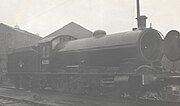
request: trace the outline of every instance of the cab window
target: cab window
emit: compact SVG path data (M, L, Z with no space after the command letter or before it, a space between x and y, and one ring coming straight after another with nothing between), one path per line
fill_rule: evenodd
M75 38L74 37L65 35L66 36L61 36L57 38L52 41L52 49L56 49L55 48L57 44L61 44L68 41L75 40L77 39Z
M42 48L42 57L45 58L49 57L50 55L50 46L48 45L44 46Z
M60 43L60 38L56 38L58 39L54 39L52 42L52 49L54 49L57 44Z

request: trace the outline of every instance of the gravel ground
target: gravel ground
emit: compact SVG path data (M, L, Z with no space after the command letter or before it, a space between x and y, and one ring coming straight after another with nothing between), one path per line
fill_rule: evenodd
M0 95L4 95L7 96L20 98L30 100L46 103L59 104L57 105L64 106L131 106L130 104L117 102L117 103L107 99L105 100L102 99L97 97L91 97L77 96L65 94L61 94L56 92L48 91L34 92L21 90L11 89L0 88ZM20 106L23 104L20 104L16 106ZM17 105L12 105L15 106ZM9 106L11 106L10 104ZM25 104L24 106L26 106Z
M33 92L29 91L21 90L12 89L0 88L0 95L2 95L12 97L16 97L16 98L29 100L39 102L51 104L56 104L58 106L140 106L140 105L131 104L126 102L120 102L117 98L116 100L111 98L107 99L100 97L93 97L79 96L68 94L64 94L48 90L44 91ZM16 103L14 104L9 101L3 100L0 99L0 105L4 106L3 104L7 104L5 106L32 106L30 105L20 103ZM145 105L148 106L155 106L153 105ZM143 105L145 104L141 105L141 106L145 106Z

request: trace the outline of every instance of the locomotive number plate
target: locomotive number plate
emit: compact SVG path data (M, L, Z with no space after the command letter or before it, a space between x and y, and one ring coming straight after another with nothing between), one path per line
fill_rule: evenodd
M50 63L49 60L42 60L42 64L49 64Z

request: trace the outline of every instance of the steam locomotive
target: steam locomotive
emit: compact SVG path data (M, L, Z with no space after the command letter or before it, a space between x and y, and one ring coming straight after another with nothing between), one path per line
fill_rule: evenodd
M104 95L112 97L127 97L125 96L134 97L146 97L144 98L152 97L160 99L169 99L167 95L176 96L180 94L180 78L178 73L166 72L161 63L162 58L164 55L171 61L176 61L180 59L180 32L173 30L168 33L164 39L163 35L158 30L151 28L146 28L146 16L140 16L140 12L138 11L137 18L138 28L135 28L131 31L107 35L105 31L101 30L95 31L91 37L81 39L77 39L76 36L70 35L62 35L54 37L49 37L42 40L38 43L38 45L16 49L12 51L8 54L8 71L7 75L13 85L17 88L31 89L35 90L40 89L45 89L49 87L55 90L62 92L78 94L99 95ZM139 1L137 0L137 5Z
M16 49L10 52L8 56L8 71L7 75L16 88L32 89L36 90L39 89L43 89L50 87L61 92L66 92L78 94L105 95L121 96L125 96L129 95L130 97L141 96L141 97L147 95L147 93L151 92L150 95L155 92L158 96L162 95L162 92L165 88L170 87L169 80L170 77L172 81L173 76L178 74L169 73L165 72L160 63L163 55L165 54L169 60L174 61L179 60L180 55L179 54L179 32L175 31L170 31L164 39L160 32L154 29L150 28L143 28L141 29L136 29L132 31L108 35L106 35L106 32L102 30L98 30L93 33L92 37L80 39L75 38L74 36L66 35L62 35L41 40L38 45L34 46Z

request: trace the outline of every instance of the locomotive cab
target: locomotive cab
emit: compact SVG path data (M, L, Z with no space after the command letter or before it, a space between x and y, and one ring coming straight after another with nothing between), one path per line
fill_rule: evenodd
M48 71L50 67L50 60L51 60L50 58L54 52L55 52L57 48L62 48L65 42L72 40L73 40L77 39L72 36L68 35L59 35L61 36L49 37L45 38L39 42L40 48L40 55L41 53L40 57L41 71Z

